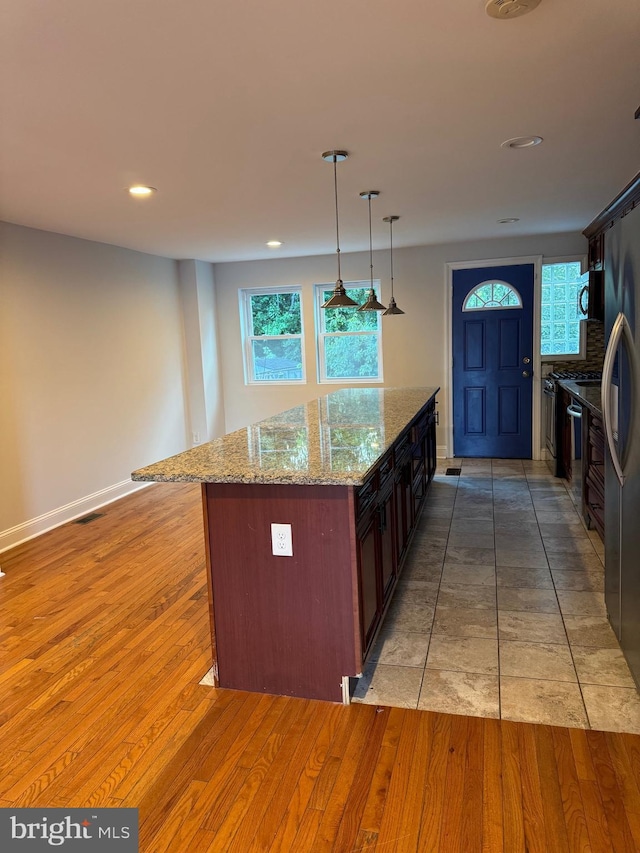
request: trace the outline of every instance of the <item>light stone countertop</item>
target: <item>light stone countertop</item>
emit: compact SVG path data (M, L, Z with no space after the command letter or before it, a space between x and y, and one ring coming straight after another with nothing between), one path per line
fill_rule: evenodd
M370 469L392 444L428 401L439 391L439 387L416 387L412 388L348 388L337 391L262 421L133 472L133 481L296 484L305 485L362 485Z

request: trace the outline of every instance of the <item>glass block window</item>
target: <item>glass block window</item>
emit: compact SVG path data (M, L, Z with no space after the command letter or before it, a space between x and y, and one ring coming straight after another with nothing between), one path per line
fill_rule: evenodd
M499 281L486 281L475 287L466 297L463 304L463 311L471 311L488 309L522 308L522 300L517 290L507 283Z
M303 349L301 291L299 287L284 287L276 290L248 289L240 291L240 307L243 335L246 383L251 384L305 382L305 377Z
M316 285L316 311L318 338L318 366L320 382L363 382L382 381L382 333L381 312L375 311L361 312L352 307L341 307L324 309L320 306L333 294L333 287L328 285ZM370 286L367 282L344 283L347 294L359 304L365 303ZM374 281L374 289L380 293L380 281Z
M541 356L577 355L581 352L580 321L586 316L579 303L581 292L588 280L588 273L581 275L581 265L579 261L574 262L542 264L541 311ZM587 300L582 298L586 308Z

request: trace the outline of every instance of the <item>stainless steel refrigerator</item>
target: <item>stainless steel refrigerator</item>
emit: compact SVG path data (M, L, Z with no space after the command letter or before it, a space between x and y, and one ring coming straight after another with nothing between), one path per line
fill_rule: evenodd
M636 681L640 687L640 379L640 208L636 208L616 222L605 236L605 334L608 340L602 379L602 405L607 448L605 455L605 597L608 614Z

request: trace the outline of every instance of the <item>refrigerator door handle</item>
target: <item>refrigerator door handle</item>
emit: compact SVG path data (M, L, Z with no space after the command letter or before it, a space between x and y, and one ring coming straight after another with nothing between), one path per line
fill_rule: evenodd
M601 392L603 419L608 447L616 475L621 486L623 486L625 478L614 441L611 414L611 384L616 353L627 323L625 316L621 311L617 317L612 329L606 352L603 366Z

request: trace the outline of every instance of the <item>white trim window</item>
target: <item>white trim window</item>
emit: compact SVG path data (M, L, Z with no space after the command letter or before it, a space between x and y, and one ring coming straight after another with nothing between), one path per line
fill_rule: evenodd
M304 355L301 287L293 286L276 288L253 288L240 290L240 311L246 384L296 384L306 382Z
M323 309L322 304L333 294L334 284L317 284L315 288L318 361L318 382L323 383L375 383L383 381L382 358L382 332L381 311L359 311L354 307ZM370 288L370 282L345 282L345 289L348 295L360 305L365 302ZM381 283L374 280L374 288L379 292Z

